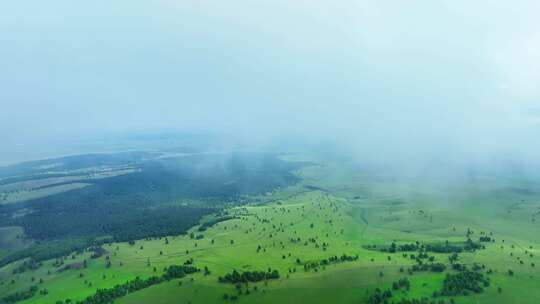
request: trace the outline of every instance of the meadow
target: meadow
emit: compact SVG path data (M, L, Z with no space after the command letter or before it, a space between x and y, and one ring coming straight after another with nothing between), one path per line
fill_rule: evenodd
M540 224L536 219L540 205L539 196L532 190L531 181L515 180L484 180L473 185L464 183L450 185L433 179L430 183L377 178L341 164L326 163L300 168L295 173L303 180L295 185L277 188L270 192L244 196L244 204L226 207L217 214L208 214L184 234L146 238L128 242L108 242L96 248L74 252L64 257L45 261L38 267L20 271L23 260L12 263L0 269L0 295L7 295L37 286L39 291L21 303L75 303L95 294L97 289L106 289L139 277L143 279L163 275L167 266L191 263L202 271L177 279L171 279L117 298L114 303L329 303L374 303L376 289L392 291L388 301L423 299L428 303L539 303L540 291L535 287L540 283L539 258L540 236L537 232ZM390 245L421 244L425 245L448 244L460 246L469 239L479 248L460 251L455 262L450 260L451 253L425 251L431 261L423 260L425 265L439 263L445 266L444 271L414 270L419 262L410 256L419 254L418 250L390 252ZM489 280L489 286L482 286L482 292L468 291L450 296L440 294L447 274L460 274L454 263L473 269ZM237 283L224 282L220 279L233 272L265 272L269 269L279 271L279 278ZM405 278L411 283L409 288L394 288L394 283Z

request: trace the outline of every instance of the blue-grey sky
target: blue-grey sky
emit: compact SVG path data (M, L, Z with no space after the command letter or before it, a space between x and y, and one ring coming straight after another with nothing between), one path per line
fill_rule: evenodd
M207 0L103 0L83 1L61 0L18 0L0 2L0 136L4 152L21 143L38 150L44 141L113 132L153 129L205 130L234 133L257 143L274 140L290 133L313 140L332 140L341 145L370 154L420 158L441 155L475 159L510 155L517 158L537 159L540 124L540 1L469 1L463 0L425 1L367 1L275 0L269 1Z

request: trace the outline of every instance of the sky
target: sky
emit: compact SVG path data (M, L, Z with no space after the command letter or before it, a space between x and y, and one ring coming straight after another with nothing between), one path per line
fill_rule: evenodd
M358 154L358 158L408 161L443 158L475 163L491 159L511 159L526 162L540 162L540 46L540 1L478 1L452 0L399 1L245 0L106 0L81 1L59 0L20 0L0 2L0 160L17 147L39 151L50 142L100 134L166 129L185 130L203 130L233 134L255 144L270 143L291 136L338 146Z

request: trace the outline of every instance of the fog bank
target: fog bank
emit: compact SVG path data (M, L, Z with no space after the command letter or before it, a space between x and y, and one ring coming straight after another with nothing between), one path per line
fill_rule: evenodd
M11 158L22 150L55 150L54 144L141 130L177 130L181 132L206 132L223 135L222 142L261 147L274 147L294 141L335 148L367 162L418 167L433 163L475 165L510 163L526 167L539 162L540 100L540 23L537 17L540 5L537 1L516 1L510 4L487 1L339 1L188 1L164 0L142 1L95 1L80 3L64 0L47 1L13 1L0 4L0 104L1 159Z

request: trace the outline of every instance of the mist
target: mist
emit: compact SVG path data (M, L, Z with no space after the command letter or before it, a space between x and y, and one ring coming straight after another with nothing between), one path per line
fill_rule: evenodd
M20 156L20 150L60 152L58 146L92 138L108 138L113 134L135 133L150 130L168 130L217 134L224 146L280 147L288 149L285 143L296 142L340 151L361 161L421 171L435 163L447 166L490 166L508 164L531 168L539 164L540 98L540 23L537 15L540 5L537 1L494 2L490 1L339 1L187 1L165 0L141 1L93 1L84 3L54 0L50 1L6 1L0 4L0 136L2 143L0 158L11 161Z

